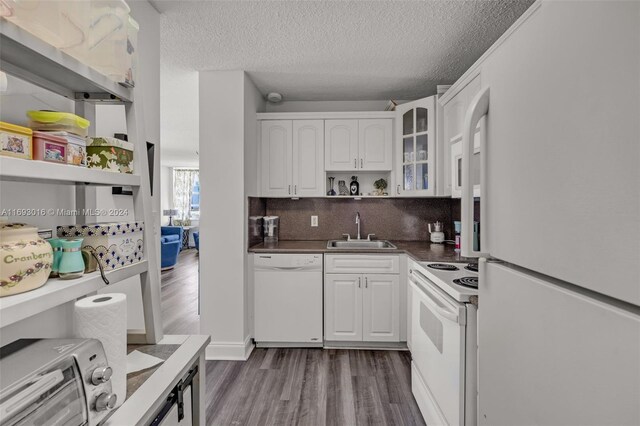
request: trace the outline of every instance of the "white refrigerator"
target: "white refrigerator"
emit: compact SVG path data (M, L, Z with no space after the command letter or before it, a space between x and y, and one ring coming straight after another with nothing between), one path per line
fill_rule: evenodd
M481 89L466 112L463 134L463 196L462 201L463 255L480 257L478 329L478 424L489 425L640 425L640 1L546 1L536 4L517 29L482 62L480 70ZM481 252L473 252L471 243L474 203L470 169L473 135L479 124L481 140Z

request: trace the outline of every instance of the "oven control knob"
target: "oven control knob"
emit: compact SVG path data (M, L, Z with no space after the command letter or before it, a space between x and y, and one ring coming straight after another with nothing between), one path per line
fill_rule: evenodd
M102 392L96 399L95 405L96 411L104 411L108 409L112 409L116 407L117 395L113 393Z
M112 374L112 368L108 366L104 367L99 367L93 370L91 377L91 381L93 385L98 385L109 381Z

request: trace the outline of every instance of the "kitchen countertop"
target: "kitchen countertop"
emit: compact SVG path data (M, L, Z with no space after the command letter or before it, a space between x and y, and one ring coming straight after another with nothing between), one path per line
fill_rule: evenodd
M200 335L165 335L159 344L127 344L127 354L135 350L163 359L162 363L154 367L131 373L127 375L127 395L123 404L111 412L104 421L103 426L116 426L134 424L150 424L166 401L167 396L180 380L185 377L196 365L204 374L204 351L210 340L210 336ZM204 381L199 381L197 385L200 396L192 401L194 409L194 418L204 418Z
M129 344L127 347L127 354L128 354L135 350L161 359L166 361L180 346L179 344L168 344L146 345ZM127 374L127 400L150 376L163 364L160 364L153 367Z
M327 240L319 241L280 241L277 243L266 244L262 243L250 247L248 251L255 253L332 253L336 254L355 253L386 253L393 254L406 253L412 258L417 261L444 262L468 262L473 259L462 257L459 253L454 250L454 246L450 244L433 244L427 241L391 241L398 249L374 249L366 248L344 249L327 249Z

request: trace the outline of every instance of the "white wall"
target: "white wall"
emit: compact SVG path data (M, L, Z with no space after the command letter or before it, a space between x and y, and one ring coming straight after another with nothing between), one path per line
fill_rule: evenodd
M144 120L147 140L160 143L159 80L160 66L159 62L160 54L159 39L160 35L159 14L146 0L129 2L133 17L140 23L139 50L138 94L142 93L144 101ZM9 91L0 95L0 120L25 125L27 121L25 111L31 109L46 109L73 112L75 107L72 101L29 84L9 77ZM26 183L0 182L0 208L75 208L75 191L73 186ZM73 303L68 303L2 329L0 336L0 346L20 337L60 337L71 334L71 315ZM143 328L139 278L134 278L107 288L108 292L126 292L129 298L128 321L130 330ZM98 105L96 109L95 133L110 136L116 131L125 132L124 106ZM132 209L131 197L112 196L109 188L95 188L96 208L122 207ZM27 222L42 228L52 228L58 225L75 223L74 217L37 217L31 218L9 217L9 220ZM159 224L160 148L158 144L156 163L156 179L154 185L154 209ZM107 216L97 220L111 220ZM115 220L124 220L121 216Z
M200 332L211 335L212 342L207 349L207 359L246 359L251 348L246 344L250 341L248 320L245 233L246 223L246 202L245 189L256 183L245 182L245 157L250 164L257 160L257 156L245 155L245 149L252 152L256 134L246 126L255 126L255 113L262 103L252 83L247 80L243 71L201 71L199 84L200 159L208 165L200 169L201 195L201 207L200 230L201 234L200 257L201 311ZM225 196L224 203L219 202L221 190Z
M245 219L249 216L248 209L248 196L259 196L258 180L259 166L258 150L259 142L259 134L256 113L264 111L266 106L264 98L246 73L244 79L244 178L245 182L244 215L245 221L243 225L244 261L244 285L245 323L245 335L253 337L253 258L248 252L248 229Z

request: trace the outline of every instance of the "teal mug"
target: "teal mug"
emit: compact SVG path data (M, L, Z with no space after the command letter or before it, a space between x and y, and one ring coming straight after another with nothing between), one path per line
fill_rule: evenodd
M59 266L62 253L62 243L63 239L57 238L51 238L47 240L52 247L53 251L53 260L51 270L50 277L58 277Z
M67 240L63 239L61 241L62 250L58 270L59 275L61 279L72 279L81 277L83 275L85 266L81 251L81 247L83 240L82 238L76 238Z

